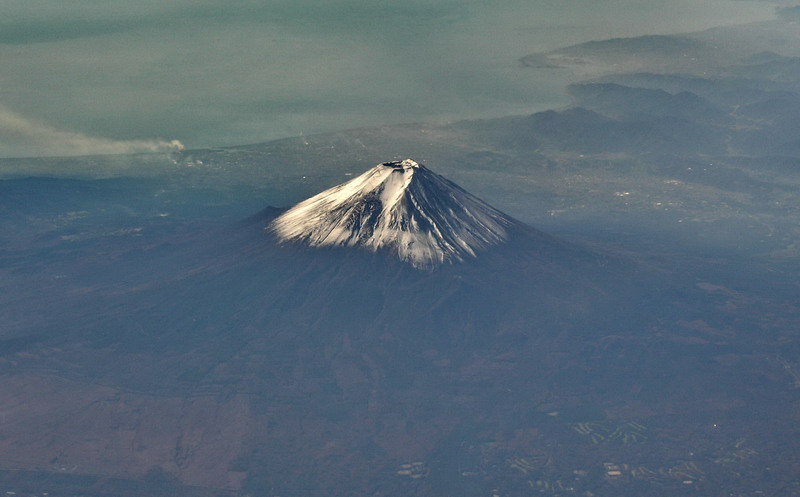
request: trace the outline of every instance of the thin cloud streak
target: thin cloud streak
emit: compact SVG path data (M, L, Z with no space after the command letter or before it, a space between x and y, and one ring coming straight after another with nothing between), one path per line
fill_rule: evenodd
M32 120L4 108L0 107L0 154L4 156L48 155L53 156L84 155L104 155L138 153L154 153L179 151L185 148L179 140L117 140L91 136L77 132L58 129L50 125Z

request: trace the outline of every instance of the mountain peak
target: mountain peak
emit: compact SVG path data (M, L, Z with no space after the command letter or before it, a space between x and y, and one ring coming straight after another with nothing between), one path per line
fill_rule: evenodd
M410 158L400 161L396 161L386 162L378 165L380 166L392 168L396 170L402 170L406 171L416 169L421 167L423 168L425 167Z
M298 204L274 220L269 227L282 242L297 242L314 247L329 246L362 247L373 251L387 250L417 268L430 268L442 264L462 261L493 245L501 244L507 237L507 228L513 224L513 220L453 183L411 159L379 164L352 180L324 191Z

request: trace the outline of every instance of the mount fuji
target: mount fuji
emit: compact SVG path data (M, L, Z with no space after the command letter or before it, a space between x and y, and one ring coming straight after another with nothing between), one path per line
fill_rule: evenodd
M267 208L250 217L210 223L208 218L143 217L133 226L114 218L75 219L55 233L9 250L0 282L12 298L0 299L0 316L17 316L3 320L0 394L9 401L15 437L0 437L0 459L6 467L21 467L64 476L62 468L76 468L76 487L85 488L86 474L145 480L160 488L179 481L189 489L147 495L460 495L485 496L512 471L505 462L520 450L518 435L546 429L559 420L544 413L576 408L587 398L619 410L616 399L637 387L644 373L661 380L685 365L673 351L695 337L668 338L683 330L674 321L703 322L705 306L694 310L695 290L673 285L670 275L616 249L559 239L511 218L412 160L383 163L290 209ZM60 192L97 192L95 183L23 181L2 198L19 198L20 216L63 216ZM101 201L69 208L106 212L108 187L96 194ZM407 465L427 475L417 480L405 473ZM140 205L114 194L119 205ZM662 399L661 386L648 394ZM110 491L102 495L134 495Z
M326 246L340 246L361 247L374 251L387 250L416 268L429 268L445 263L461 262L492 246L505 242L508 237L508 229L517 222L446 179L411 159L387 162L378 165L352 180L324 191L298 204L274 220L269 227L281 242L299 242L313 247Z

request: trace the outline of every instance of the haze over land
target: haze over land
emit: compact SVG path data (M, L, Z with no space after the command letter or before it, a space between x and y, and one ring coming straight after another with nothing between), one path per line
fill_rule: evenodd
M191 148L233 145L369 125L485 117L537 111L567 104L562 87L572 78L565 72L522 70L516 60L532 52L612 37L691 31L719 25L774 18L772 5L764 2L620 0L587 1L579 0L408 1L370 2L364 0L239 2L181 0L171 2L15 1L0 4L0 58L3 62L0 92L0 156L75 155L169 149L173 139Z

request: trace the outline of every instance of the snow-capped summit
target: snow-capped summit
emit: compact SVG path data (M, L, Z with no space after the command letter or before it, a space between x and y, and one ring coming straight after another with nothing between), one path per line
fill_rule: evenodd
M314 246L347 246L362 247L375 251L383 249L396 253L399 258L418 268L432 267L447 262L461 261L468 257L474 257L481 250L504 241L507 237L507 228L514 224L513 220L448 180L410 159L388 162L378 165L352 180L322 192L298 204L274 220L269 227L282 242L299 242Z

